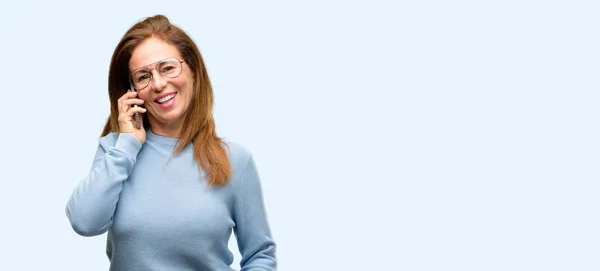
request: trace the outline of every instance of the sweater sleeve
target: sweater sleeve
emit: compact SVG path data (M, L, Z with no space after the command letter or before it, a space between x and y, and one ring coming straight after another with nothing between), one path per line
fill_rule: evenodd
M90 172L76 187L66 205L65 212L75 232L83 236L95 236L105 233L112 224L113 216L122 188L122 184L128 177L132 170L136 160L137 155L142 145L135 137L127 134L109 134L101 139Z
M250 155L242 180L236 202L236 210L234 231L242 258L240 262L241 271L277 270L276 251L276 246L271 235L264 204L259 176L255 164L254 159Z

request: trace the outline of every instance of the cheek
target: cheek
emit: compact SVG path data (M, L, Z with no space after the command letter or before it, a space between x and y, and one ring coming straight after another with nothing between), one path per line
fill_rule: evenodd
M191 102L193 98L193 90L192 86L188 86L186 93L186 103L189 105Z
M138 93L138 98L143 100L144 101L144 105L148 104L153 101L151 101L149 96L145 93Z
M193 95L193 81L191 80L187 80L189 81L182 81L180 85L180 90L184 93L182 93L185 98L188 103L189 101Z

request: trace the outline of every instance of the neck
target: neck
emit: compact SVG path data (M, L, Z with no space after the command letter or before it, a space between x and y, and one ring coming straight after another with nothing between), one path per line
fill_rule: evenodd
M167 122L157 120L153 118L149 118L149 122L153 133L162 136L172 138L179 138L183 122L183 119Z

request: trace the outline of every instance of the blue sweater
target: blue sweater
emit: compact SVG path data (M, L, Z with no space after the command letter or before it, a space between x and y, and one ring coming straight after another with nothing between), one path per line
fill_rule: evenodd
M242 270L276 270L275 245L268 225L258 172L250 152L239 145L229 142L227 149L233 172L228 184L224 186L208 186L202 170L202 176L193 157L193 149L190 144L178 155L173 156L172 152L177 143L176 139L159 136L148 129L145 144L141 143L131 135L113 133L101 138L90 173L75 189L66 206L66 213L75 232L84 236L95 236L107 232L107 254L110 261L110 270L142 271L161 270L230 270L234 255L228 250L228 241L233 229L242 258L240 264Z

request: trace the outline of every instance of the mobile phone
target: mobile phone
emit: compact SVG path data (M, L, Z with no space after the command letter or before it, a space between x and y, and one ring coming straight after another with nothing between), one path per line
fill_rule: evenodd
M135 112L137 113L134 113L134 118L136 122L136 128L139 129L140 129L141 126L139 113ZM137 92L136 91L131 81L130 82L130 91L135 92ZM132 106L137 107L139 107L135 104Z

